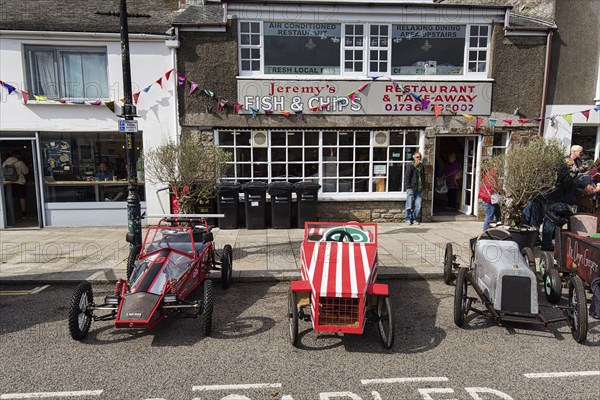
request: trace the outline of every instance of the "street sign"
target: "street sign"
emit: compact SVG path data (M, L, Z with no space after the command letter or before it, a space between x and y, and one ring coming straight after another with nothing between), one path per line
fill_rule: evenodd
M136 120L128 120L120 119L118 122L119 132L128 133L132 132L133 133L137 133L138 131L138 121Z

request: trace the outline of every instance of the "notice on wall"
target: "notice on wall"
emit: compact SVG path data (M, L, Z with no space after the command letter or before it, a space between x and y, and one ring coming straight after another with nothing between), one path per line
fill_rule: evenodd
M50 140L43 143L43 149L46 171L54 173L70 173L72 170L72 161L71 146L69 140Z
M492 82L399 82L395 85L389 80L372 81L361 93L357 90L365 81L340 81L318 80L303 81L267 80L238 80L238 102L244 106L242 113L250 113L251 107L263 111L281 112L285 111L296 112L311 112L311 109L333 114L354 115L426 115L433 112L435 106L442 106L445 112L466 113L472 115L491 115ZM423 100L427 101L425 110L423 110ZM348 94L354 92L354 97ZM403 93L401 86L405 89Z

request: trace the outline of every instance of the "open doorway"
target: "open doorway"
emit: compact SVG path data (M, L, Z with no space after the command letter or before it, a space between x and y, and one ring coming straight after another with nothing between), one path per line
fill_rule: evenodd
M1 196L4 226L7 228L19 228L40 227L40 212L38 206L38 199L36 179L37 179L37 160L35 156L35 139L0 139L0 163L3 164L8 160L10 164L17 159L23 162L28 173L23 175L24 180L19 176L17 181L2 181L3 189L2 196Z

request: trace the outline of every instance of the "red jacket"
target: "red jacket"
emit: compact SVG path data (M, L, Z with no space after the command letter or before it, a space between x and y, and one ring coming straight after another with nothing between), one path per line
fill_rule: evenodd
M490 204L492 204L491 197L494 192L494 188L497 183L498 178L496 172L493 170L488 170L485 174L482 180L479 193L478 198Z

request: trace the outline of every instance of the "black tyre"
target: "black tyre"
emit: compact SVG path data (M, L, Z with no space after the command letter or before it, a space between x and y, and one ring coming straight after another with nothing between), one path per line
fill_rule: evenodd
M297 296L295 292L290 291L288 295L288 314L289 324L290 342L292 346L297 347L298 341L298 315Z
M141 250L141 245L132 245L131 247L130 245L130 250L127 261L126 278L129 283L130 278L132 274L135 263L138 257Z
M224 289L228 289L231 285L232 275L233 253L231 245L225 245L223 251L223 256L221 262L221 279L222 285Z
M388 296L378 296L377 307L378 328L380 337L383 345L385 349L391 349L393 345L394 341L394 327L393 316L391 306L391 302Z
M587 337L587 332L588 318L585 293L583 283L579 276L574 276L569 281L569 304L570 308L568 311L568 317L572 332L573 337L577 343L583 343Z
M546 251L542 251L541 256L540 254L539 272L539 276L543 277L548 269L550 268L554 268L554 256L552 252Z
M202 332L204 337L210 336L212 331L212 324L213 302L213 282L207 278L204 282L204 293L202 313Z
M549 303L556 304L560 301L562 292L562 284L560 275L557 269L553 268L547 268L543 277L544 292L547 300Z
M459 268L456 284L455 290L454 305L454 321L457 327L464 327L464 319L468 312L467 284L467 275L466 277L467 269L465 268Z
M529 267L535 274L536 271L536 264L534 255L532 249L528 247L524 247L521 251L521 253L526 263Z
M69 308L68 322L70 335L75 340L81 341L86 338L91 326L92 318L92 312L88 309L93 303L93 294L90 282L84 282L77 287L72 296Z
M453 247L451 243L447 243L445 248L444 261L444 282L449 285L455 277L454 277L452 269L453 269L453 263L454 259L453 254Z

